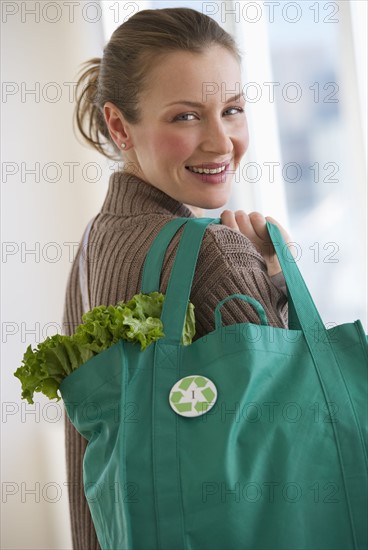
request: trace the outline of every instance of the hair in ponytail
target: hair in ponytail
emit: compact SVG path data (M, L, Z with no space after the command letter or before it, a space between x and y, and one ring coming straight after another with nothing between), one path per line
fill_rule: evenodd
M104 116L103 109L106 102L112 102L130 124L137 124L141 119L139 101L141 92L149 86L150 72L165 56L174 51L184 51L201 53L210 46L219 45L231 52L240 63L241 54L233 38L212 18L195 10L187 8L165 8L167 9L145 10L139 11L116 29L104 49L102 59L95 57L83 63L85 67L78 81L76 90L77 96L75 115L77 126L85 141L106 157L115 160L121 160L121 152L111 138Z

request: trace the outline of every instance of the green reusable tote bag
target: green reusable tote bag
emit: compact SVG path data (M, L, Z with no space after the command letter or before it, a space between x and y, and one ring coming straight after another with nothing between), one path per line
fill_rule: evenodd
M287 285L289 305L289 329L270 327L262 305L251 297L239 294L226 297L217 304L214 312L215 330L185 347L180 341L198 255L205 230L209 224L222 222L216 218L175 218L164 226L151 246L144 265L141 292L159 291L160 276L167 246L180 227L185 224L169 281L161 315L165 336L141 352L139 345L121 340L80 367L62 382L61 391L69 417L78 431L89 441L83 463L85 493L102 550L367 550L367 530L367 340L360 320L326 330L296 264L276 226L268 223L268 230L277 252ZM222 327L221 308L228 301L249 302L259 315L260 324L242 323Z

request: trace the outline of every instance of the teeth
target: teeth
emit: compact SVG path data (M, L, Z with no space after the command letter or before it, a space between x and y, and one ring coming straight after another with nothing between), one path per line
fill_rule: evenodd
M204 174L216 174L220 173L224 171L226 167L224 165L223 167L216 169L204 169L192 167L188 167L189 170L195 173Z

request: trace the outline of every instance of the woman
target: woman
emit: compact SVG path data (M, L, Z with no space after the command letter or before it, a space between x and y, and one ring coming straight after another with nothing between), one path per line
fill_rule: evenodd
M107 195L90 233L88 253L94 260L88 264L88 282L91 307L128 300L140 290L143 265L147 251L162 227L173 217L197 217L202 209L220 208L229 201L233 175L246 151L249 141L241 79L240 54L233 39L212 19L190 8L139 11L115 31L104 50L103 58L90 60L78 83L78 91L83 85L83 91L78 98L76 113L78 127L87 142L108 158L125 161L123 168L111 175ZM243 211L232 212L226 209L221 216L222 225L214 224L207 228L200 251L190 299L195 306L196 326L195 340L214 330L214 308L226 296L237 293L253 296L263 305L271 326L287 327L287 300L284 280L269 241L263 216L257 212L247 216ZM67 464L74 549L94 550L99 547L83 490L82 461L86 442L66 419ZM83 312L78 266L81 250L80 246L68 280L63 322L69 335L80 322ZM222 309L223 325L258 321L258 316L250 305L240 300L230 300ZM183 227L170 244L163 267L160 290L164 294Z

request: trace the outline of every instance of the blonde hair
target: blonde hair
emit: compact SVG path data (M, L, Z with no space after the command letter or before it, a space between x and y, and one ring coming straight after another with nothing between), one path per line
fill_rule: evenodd
M211 45L219 45L231 52L240 64L241 54L234 39L213 19L195 10L187 8L165 8L167 9L145 10L139 11L116 29L104 49L102 59L95 57L83 63L86 67L79 78L76 89L77 99L75 114L77 126L85 141L106 157L113 160L121 160L121 152L111 138L103 113L104 104L110 101L117 107L128 122L134 125L140 121L139 96L148 84L150 71L165 55L178 50L201 53Z

